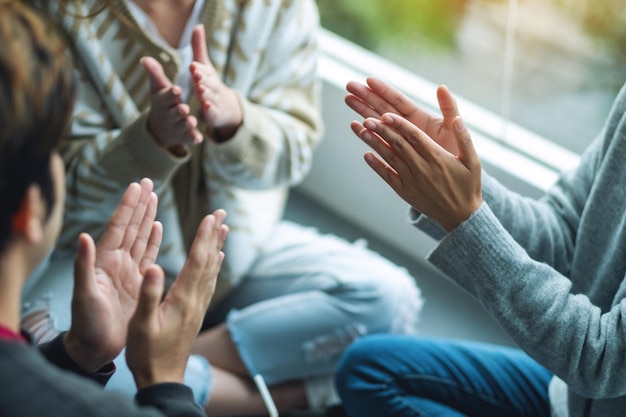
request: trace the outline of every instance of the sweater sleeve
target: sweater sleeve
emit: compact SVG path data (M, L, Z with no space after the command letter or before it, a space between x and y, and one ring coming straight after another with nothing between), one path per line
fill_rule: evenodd
M202 408L195 404L190 387L181 384L171 383L156 384L141 390L137 393L136 401L121 393L102 389L99 385L50 364L35 347L12 343L0 343L0 367L3 371L0 375L0 409L3 415L15 417L45 416L118 417L199 417L206 416Z
M544 263L531 259L526 252L506 231L485 202L466 222L445 237L429 256L430 261L480 301L522 348L548 369L567 383L571 389L581 395L589 397L610 397L626 394L626 380L622 377L626 369L626 300L622 300L604 313L584 295L570 292L572 283L569 279Z
M53 364L60 368L92 380L103 386L106 384L115 371L115 366L112 362L106 365L94 373L89 373L84 370L70 358L65 348L63 341L63 336L65 331L49 342L37 346L41 353Z
M540 199L533 199L509 190L484 171L482 175L482 190L483 198L501 225L525 250L532 258L548 264L563 274L569 273L583 211L588 200L599 163L602 157L602 141L598 139L586 150L577 169L562 174L556 184ZM411 224L438 240L443 238L446 233L438 224L411 207L409 213L409 220Z
M153 407L158 409L165 415L169 417L206 416L203 409L198 405L194 401L192 390L187 386L176 383L162 383L149 386L138 391L135 398L139 405L145 407Z

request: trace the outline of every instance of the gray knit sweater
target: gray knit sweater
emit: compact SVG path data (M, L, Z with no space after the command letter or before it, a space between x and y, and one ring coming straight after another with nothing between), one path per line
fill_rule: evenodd
M578 168L562 175L556 185L537 201L512 193L487 175L483 175L483 205L466 221L447 235L431 220L412 210L411 215L415 225L441 241L429 256L429 261L471 294L500 322L520 347L555 375L550 388L553 415L575 417L615 417L626 413L626 117L626 88L622 88L601 134L584 153Z

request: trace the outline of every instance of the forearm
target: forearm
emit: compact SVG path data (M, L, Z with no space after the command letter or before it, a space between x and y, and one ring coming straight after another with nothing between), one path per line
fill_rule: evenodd
M626 329L621 325L626 317L626 308L619 305L604 313L585 296L572 294L570 280L545 264L533 260L508 234L499 223L487 205L483 205L470 219L446 236L430 255L429 260L471 294L496 318L519 345L535 359L566 382L575 391L588 397L607 397L626 394L626 383L621 376L626 369Z

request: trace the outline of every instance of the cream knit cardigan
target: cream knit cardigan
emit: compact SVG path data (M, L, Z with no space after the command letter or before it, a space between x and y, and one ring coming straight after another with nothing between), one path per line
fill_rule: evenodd
M149 81L139 59L148 55L158 59L170 79L188 68L179 68L177 55L161 46L138 26L122 0L112 0L110 9L101 10L105 2L94 0L70 0L64 11L56 2L40 1L39 6L58 23L67 39L80 83L70 136L62 151L67 167L68 200L59 251L75 248L78 234L84 230L98 237L127 184L146 176L153 179L159 199L159 218L164 224L164 239L159 259L170 279L176 276L185 259L185 253L202 216L218 208L227 209L230 231L224 250L226 255L216 294L217 298L239 281L247 272L273 228L282 216L288 187L301 181L311 167L313 149L320 139L319 84L316 71L317 55L318 14L314 0L207 0L199 19L205 26L210 59L225 83L238 92L244 115L244 123L232 139L219 143L208 135L200 146L189 147L184 156L175 156L158 147L145 126L149 105ZM198 112L198 103L193 97L189 103L193 112ZM208 131L201 121L201 131Z

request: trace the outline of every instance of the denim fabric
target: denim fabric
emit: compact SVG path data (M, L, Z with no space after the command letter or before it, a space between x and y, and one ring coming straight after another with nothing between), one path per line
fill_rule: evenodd
M263 250L248 277L221 303L211 313L219 323L224 317L242 358L251 374L261 374L269 385L291 380L332 374L343 351L354 340L367 334L380 333L413 333L422 302L413 278L403 269L367 249L361 243L351 244L332 235L321 235L314 230L283 221Z
M269 385L291 380L316 380L319 376L332 375L343 351L355 339L368 334L391 332L396 333L412 333L422 305L419 289L408 272L367 249L360 243L352 244L331 235L321 235L317 231L287 222L282 222L264 248L249 274L225 299L210 309L207 322L220 323L226 321L241 356L251 375L260 374ZM69 328L73 256L51 259L51 266L36 282L32 282L24 298L29 306L43 296L47 297L55 327L61 330ZM211 385L211 368L196 361L199 366L188 366L186 380L192 388L197 401L211 396L206 391ZM106 388L121 390L133 395L135 391L133 379L125 364L122 356L116 360L118 369Z
M445 340L395 335L376 335L362 339L349 347L340 361L336 378L336 384L345 409L351 417L412 417L416 416L443 417L471 416L476 417L550 417L548 387L552 374L518 349L474 342Z

